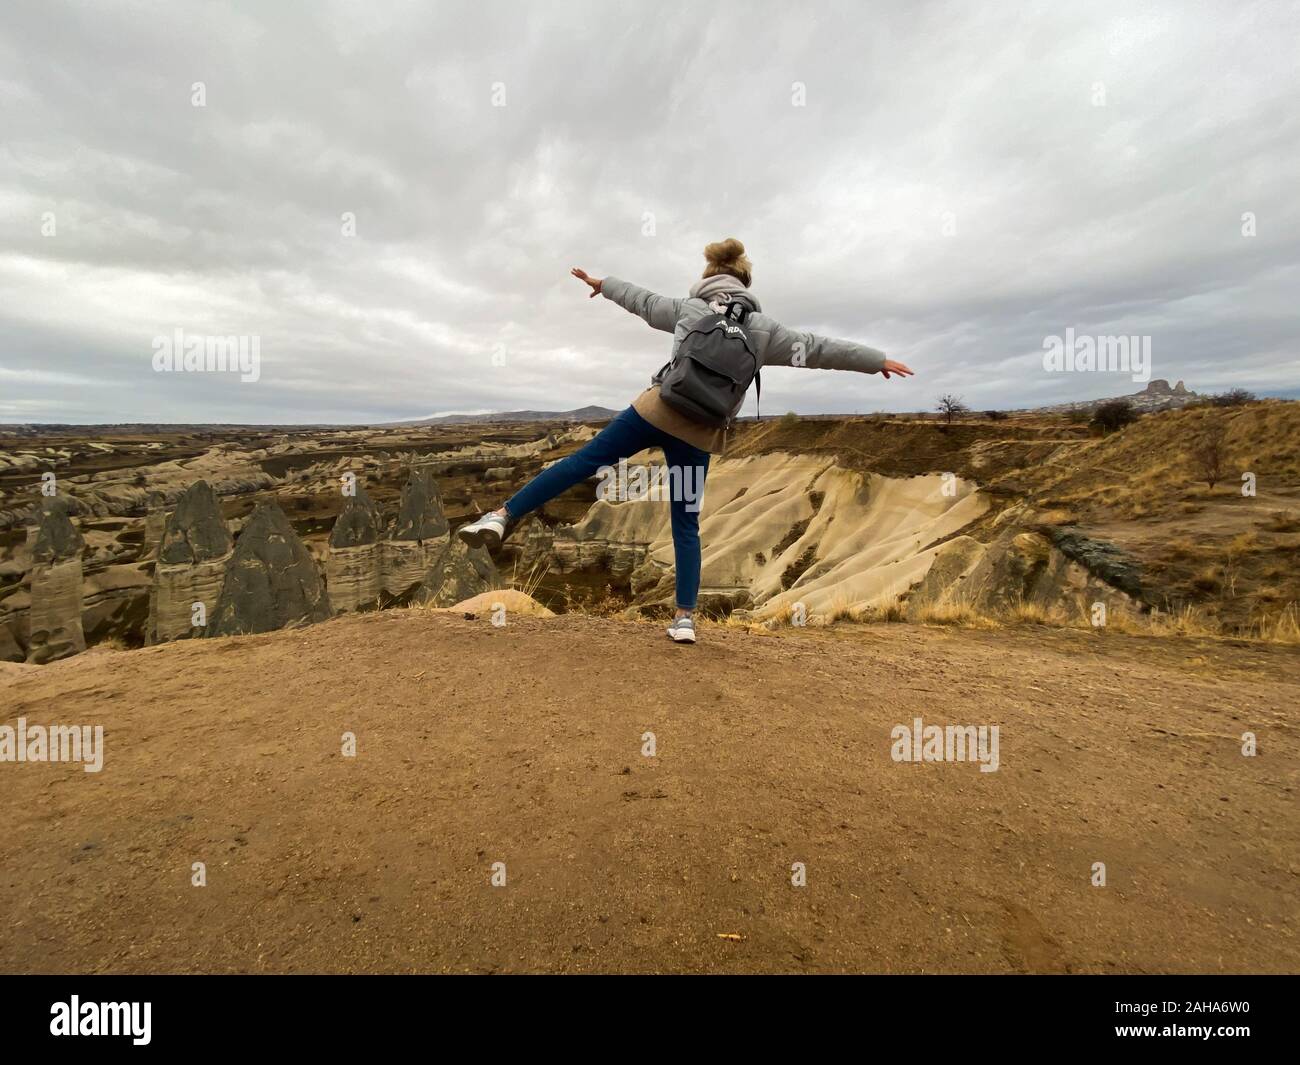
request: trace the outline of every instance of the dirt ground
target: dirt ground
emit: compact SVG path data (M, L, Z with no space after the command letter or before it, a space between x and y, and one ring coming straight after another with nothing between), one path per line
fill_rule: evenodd
M6 830L0 838L0 970L7 972L1295 972L1300 970L1300 820L1296 816L1300 655L1296 649L1041 629L970 631L890 625L764 636L707 625L696 648L671 646L659 625L572 616L491 622L417 610L344 617L307 630L82 655L48 667L0 669L0 722L104 725L106 753L100 774L73 764L0 764ZM891 759L891 728L919 716L928 724L998 724L1000 769L984 774L972 762L898 763ZM1242 732L1258 735L1258 756L1242 756ZM192 887L193 862L206 863L207 886ZM341 754L343 733L356 733L356 757ZM1106 886L1091 885L1093 863L1105 862ZM804 863L806 887L792 885L792 865ZM506 886L491 885L496 862L505 863Z

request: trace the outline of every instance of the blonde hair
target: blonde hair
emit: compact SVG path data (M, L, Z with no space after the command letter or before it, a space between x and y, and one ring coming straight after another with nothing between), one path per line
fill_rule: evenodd
M734 277L741 281L748 288L752 277L752 263L746 255L743 243L733 237L708 244L704 250L706 264L702 276L706 278L722 274Z

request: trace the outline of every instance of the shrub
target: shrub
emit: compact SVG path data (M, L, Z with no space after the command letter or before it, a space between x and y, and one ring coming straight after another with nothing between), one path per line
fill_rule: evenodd
M1127 399L1120 398L1101 403L1094 410L1090 422L1095 427L1106 433L1117 431L1136 421L1139 416Z
M1257 396L1250 391L1240 388L1236 388L1210 396L1210 404L1219 407L1232 407L1245 405L1251 403L1258 402Z

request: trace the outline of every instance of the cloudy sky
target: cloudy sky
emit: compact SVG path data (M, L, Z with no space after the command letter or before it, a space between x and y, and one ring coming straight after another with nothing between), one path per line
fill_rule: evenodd
M1142 387L1121 374L1044 372L1044 338L1065 334L1150 336L1154 375L1206 392L1238 386L1269 394L1300 396L1300 6L1290 3L766 3L244 2L4 0L0 23L0 421L387 421L451 411L625 405L666 357L668 339L569 278L573 264L679 296L699 274L705 242L733 235L747 243L763 308L785 323L878 346L918 371L911 381L793 368L765 374L764 411L836 412L923 409L950 391L979 409L1118 395ZM182 333L259 338L261 378L154 371L154 340Z

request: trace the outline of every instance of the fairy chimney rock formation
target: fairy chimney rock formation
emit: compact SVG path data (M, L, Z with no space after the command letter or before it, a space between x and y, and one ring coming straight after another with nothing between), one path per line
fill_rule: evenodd
M354 495L349 496L332 529L325 562L326 578L330 605L334 614L377 606L380 598L382 550L379 542L383 531L382 517L362 486L357 484Z
M435 540L448 535L449 527L443 508L441 495L431 469L427 467L416 467L411 469L407 481L402 490L399 512L390 539L398 541L418 541Z
M86 648L82 623L83 589L82 552L85 540L68 515L74 504L63 496L43 499L35 514L37 525L32 544L33 565L30 575L31 589L27 662L41 664L79 653Z
M199 480L184 490L167 520L159 544L152 588L146 636L149 644L202 635L216 606L233 549L233 542L224 521L216 494L206 481Z
M220 597L208 630L210 635L239 635L272 631L289 625L306 624L324 620L331 614L324 582L313 557L294 531L283 511L275 503L261 503L255 510L243 528L230 559Z
M231 538L222 516L216 494L205 480L199 480L187 488L177 500L175 510L166 524L159 549L159 562L170 565L203 562L229 554L232 548Z
M427 466L412 468L403 487L398 515L389 536L382 544L381 577L382 590L389 603L409 602L418 592L428 570L450 539L450 529L443 509L441 495L431 469Z
M382 536L382 518L362 485L358 484L353 495L346 497L345 506L334 523L329 541L330 549L342 549L376 544Z
M65 496L46 497L35 510L35 536L31 538L33 560L42 563L56 563L80 558L85 544L80 532L70 519L74 504Z

